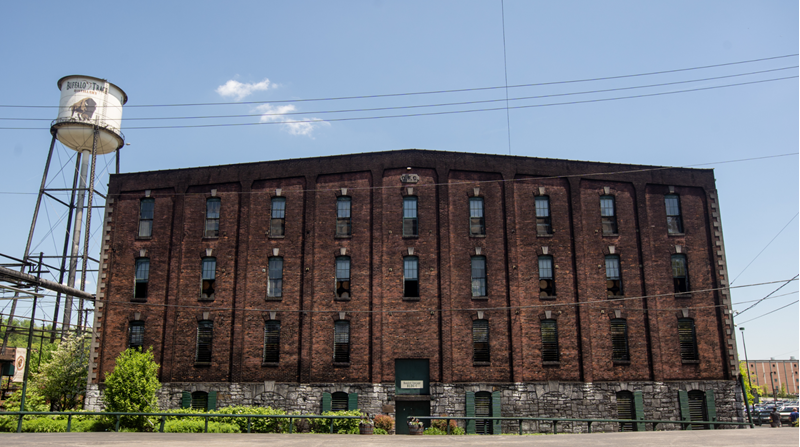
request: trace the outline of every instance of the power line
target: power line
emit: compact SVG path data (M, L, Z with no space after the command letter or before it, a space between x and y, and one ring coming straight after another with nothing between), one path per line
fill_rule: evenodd
M140 117L122 118L122 121L186 120L197 119L237 118L260 117L279 117L297 115L346 113L367 112L424 108L443 107L506 102L506 107L487 109L477 109L473 111L509 109L508 102L569 96L584 95L667 86L716 80L761 74L798 68L798 66L790 66L781 68L721 76L653 84L584 91L520 97L515 98L495 99L414 105L332 110L300 111L296 112L217 115L188 116L168 117ZM52 118L26 118L0 117L0 120L9 121L52 121ZM270 124L285 124L290 122L278 121ZM744 84L733 84L729 86L746 85ZM665 93L679 93L683 91L677 91ZM511 108L521 108L526 106L516 106ZM781 80L789 78L777 78L776 80ZM763 82L772 80L756 81L754 82ZM138 129L136 126L128 129ZM331 120L318 120L322 121L333 121Z
M787 285L791 282L797 280L800 275L796 275L796 276L789 280L788 280L783 284L775 290L763 298L757 301L753 304L747 308L739 312L736 312L735 315L736 316L740 315L745 312L751 309Z
M790 220L769 242L750 262L734 279L731 283L732 284L746 271L749 266L753 264L755 261L769 246L791 223L796 218L797 218L800 213L796 213Z
M792 305L797 304L800 300L797 300L793 302L774 310L748 320L736 323L738 324L743 324L755 320L773 313L783 309Z
M524 84L508 86L499 86L429 91L368 95L333 97L306 99L295 99L260 101L234 102L194 103L170 104L130 105L124 106L128 108L161 107L178 107L257 104L287 103L366 99L389 97L422 95L452 93L491 90L510 88L518 88L600 81L629 78L664 74L698 70L774 60L798 56L798 53L785 55L710 65L641 73L571 80ZM59 108L60 106L10 105L0 105L0 108Z

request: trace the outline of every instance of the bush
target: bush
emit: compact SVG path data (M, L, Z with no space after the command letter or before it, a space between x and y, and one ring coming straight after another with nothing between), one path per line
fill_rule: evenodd
M312 433L323 433L321 434L331 433L331 421L333 424L333 433L340 434L359 434L359 419L338 419L334 420L318 418L315 418L311 420L311 429ZM334 411L322 413L325 416L366 416L358 410L352 410L348 411Z
M83 335L72 335L62 340L57 349L50 354L39 367L39 371L31 375L30 384L39 390L39 392L51 404L47 410L60 411L72 410L81 406L86 389L90 342L90 337L87 333Z
M437 419L431 421L431 427L425 429L424 434L435 435L447 435L447 420L441 420ZM465 435L465 430L458 426L456 420L450 420L450 435Z
M176 420L166 421L164 431L166 433L203 433L205 428L205 421L191 420L182 419L184 420ZM242 433L237 425L212 421L208 421L208 433Z
M395 427L395 419L388 415L384 415L383 414L375 416L374 420L375 428L379 428L383 430L388 433L392 431Z
M288 433L290 420L287 418L251 418L251 433ZM210 413L223 414L248 414L271 415L287 415L286 411L269 407L229 406ZM233 424L238 426L239 430L243 433L247 433L247 419L243 418L221 417L212 420L222 423Z
M145 353L133 348L124 351L117 357L114 369L111 373L107 373L105 380L106 387L103 398L105 405L105 410L109 412L154 412L158 411L156 392L161 386L157 376L159 365L155 363L151 347ZM134 428L140 431L153 428L152 422L144 416L124 416L121 420L121 426Z
M373 434L378 435L385 435L389 433L385 430L381 428L375 427L373 430Z

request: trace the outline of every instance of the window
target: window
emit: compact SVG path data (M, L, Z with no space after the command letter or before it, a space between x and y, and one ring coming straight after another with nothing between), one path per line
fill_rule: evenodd
M682 234L684 231L682 221L679 196L674 194L665 195L665 200L667 219L668 234Z
M471 258L471 274L472 296L475 297L483 297L487 296L486 260L486 258L482 256L476 256Z
M475 417L493 417L492 393L485 391L475 393ZM488 435L493 434L493 421L485 419L477 419L475 422L475 434Z
M275 237L285 236L285 208L286 202L285 198L279 197L272 198L271 205L270 236Z
M553 270L553 260L551 256L541 256L538 258L539 276L540 297L554 297L556 293L555 290L555 286Z
M206 411L208 407L208 393L201 391L198 391L191 393L191 410L199 410Z
M403 297L419 297L418 261L418 257L404 257L404 282Z
M417 205L418 202L416 197L405 197L403 201L403 237L409 237L418 236L419 232L418 224Z
M196 391L194 392L182 391L181 408L189 409L190 408L195 410L208 411L216 410L217 395L216 391L205 392L203 391Z
M331 394L331 411L347 411L349 408L349 398L347 393L343 392L335 392Z
M278 363L280 359L280 330L281 328L280 321L270 320L265 322L263 362L266 363Z
M678 320L678 330L680 349L680 357L683 362L694 362L699 361L694 320L690 318L683 318Z
M350 298L351 294L350 271L350 257L336 257L335 268L336 281L335 292L337 298Z
M130 322L129 331L128 344L128 348L132 348L137 349L141 351L143 347L144 343L144 321L139 320L135 320Z
M147 298L148 293L149 271L150 262L149 258L138 258L135 262L135 281L134 298L141 299Z
M677 254L671 256L671 262L673 275L674 291L676 295L686 295L689 291L689 283L686 257L682 254Z
M469 199L470 215L470 236L480 236L485 235L484 203L483 198L476 198L474 197Z
M612 319L611 324L612 362L626 362L630 361L628 342L628 332L627 321L624 319Z
M139 229L138 236L142 238L147 238L152 237L154 210L154 199L150 198L140 200Z
M538 235L547 235L552 234L551 218L550 213L550 202L548 196L537 196L535 199L536 221Z
M604 235L615 235L618 233L616 213L615 212L615 200L613 196L601 196L600 199L601 212L602 230Z
M283 259L279 257L270 257L268 263L268 272L267 293L267 297L272 298L277 298L282 297L282 287L283 265Z
M213 322L208 320L203 320L198 323L197 336L196 356L195 363L210 363L212 358L213 328Z
M217 258L209 257L207 258L203 258L202 263L201 295L201 299L213 299L215 295L216 260Z
M351 219L351 197L339 197L337 200L337 209L336 232L336 236L349 236L352 234Z
M633 393L629 391L619 391L616 393L617 409L617 419L633 420L635 419ZM619 423L619 431L634 431L634 423L630 422L631 423Z
M541 320L542 354L542 359L543 363L559 362L558 333L556 320L552 319Z
M335 321L333 363L350 363L350 321L342 320Z
M215 238L219 237L219 230L220 216L221 202L220 198L214 197L207 199L206 208L206 215L204 237L209 238Z
M622 296L623 292L621 279L620 262L619 257L615 255L605 256L605 261L607 284L607 297Z
M473 362L476 364L490 363L489 328L488 320L485 319L473 320L472 332L473 340Z

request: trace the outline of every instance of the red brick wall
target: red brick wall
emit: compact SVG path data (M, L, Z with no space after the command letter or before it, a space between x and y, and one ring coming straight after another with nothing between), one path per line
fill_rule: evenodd
M597 176L591 174L633 170L625 165L409 150L405 151L120 175L111 177L107 244L103 253L102 309L98 313L98 357L93 369L95 382L113 368L113 359L126 346L128 325L137 311L146 319L145 344L153 346L161 367L161 381L303 382L392 383L397 358L429 358L432 382L486 382L664 380L730 378L731 340L723 296L714 291L694 293L690 299L673 297L670 258L679 244L687 257L692 290L713 289L725 282L712 171L675 169ZM678 314L687 308L697 327L700 364L681 363L676 328ZM611 361L610 322L617 311L628 323L631 363L615 364ZM212 366L194 365L197 323L206 311L215 324ZM560 363L542 366L540 322L547 314L558 321ZM262 366L264 323L272 311L281 323L280 364ZM490 364L473 364L472 323L480 311L490 323ZM351 364L333 365L334 322L341 314L351 323ZM134 261L143 248L152 262L147 302L132 303ZM604 259L612 245L621 262L624 295L618 300L607 299ZM214 301L200 301L200 263L208 248L217 259L217 291ZM411 247L419 261L420 300L403 299L403 260ZM685 234L667 235L664 199L670 184L681 199ZM488 298L471 297L470 260L478 247L487 260ZM538 258L546 248L553 258L557 294L553 300L539 297ZM351 260L351 299L334 299L335 259L343 248ZM278 300L266 300L267 266L275 248L284 261L283 296ZM137 240L139 202L148 188L156 199L153 238ZM606 187L616 200L619 235L603 236L598 202ZM336 200L344 187L352 201L352 237L335 237ZM203 238L205 204L213 188L221 199L220 238ZM402 205L410 186L418 199L419 237L402 236ZM540 237L537 233L533 199L542 189L550 199L553 235ZM278 187L286 201L286 235L269 236L270 202ZM469 236L469 200L477 189L485 204L486 237ZM418 174L419 183L402 183L401 174Z

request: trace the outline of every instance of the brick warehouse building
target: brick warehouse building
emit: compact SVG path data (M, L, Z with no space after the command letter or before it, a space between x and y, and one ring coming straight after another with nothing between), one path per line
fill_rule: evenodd
M189 406L263 405L314 414L333 408L358 408L369 413L393 413L400 421L410 414L599 418L626 417L737 420L743 417L736 356L720 217L713 170L673 168L419 150L396 151L111 175L86 407L100 408L103 377L113 369L115 356L130 346L152 346L160 371L162 409ZM476 430L499 432L500 427L479 423ZM545 424L525 426L526 431L549 430Z

